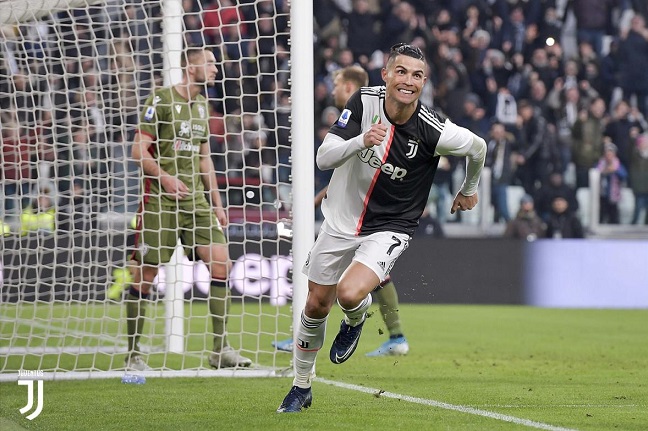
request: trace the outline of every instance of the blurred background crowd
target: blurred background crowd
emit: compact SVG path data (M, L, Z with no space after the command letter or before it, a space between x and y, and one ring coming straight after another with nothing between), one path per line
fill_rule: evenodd
M648 224L648 1L639 0L314 0L314 46L315 148L340 113L331 96L335 71L357 63L368 71L371 85L382 85L380 73L391 45L401 41L419 46L426 53L429 77L421 101L487 140L492 223L501 225L503 234L522 238L585 236L582 207L590 190L596 190L601 224ZM163 31L159 1L130 0L124 3L110 0L105 5L61 13L39 21L2 28L0 72L0 114L2 121L2 217L7 223L24 213L39 214L55 209L73 222L77 214L134 213L139 199L137 168L128 161L129 148L138 120L138 108L154 88L163 84ZM214 45L220 68L217 85L210 90L212 154L230 205L290 209L290 166L289 9L288 0L183 0L186 45ZM429 215L440 224L463 221L449 214L449 205L464 167L461 160L443 159L430 198ZM330 173L316 172L316 191L326 186Z

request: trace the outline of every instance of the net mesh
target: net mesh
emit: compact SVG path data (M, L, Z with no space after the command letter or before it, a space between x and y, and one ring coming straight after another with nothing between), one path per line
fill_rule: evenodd
M290 336L291 310L286 303L291 294L290 240L279 235L277 226L290 216L290 177L289 2L269 0L245 1L84 1L50 1L46 10L32 2L4 2L0 71L0 107L2 142L0 211L2 216L2 267L0 285L0 374L29 370L96 373L122 369L127 348L125 299L131 276L126 264L137 233L134 218L142 197L141 172L129 156L145 101L157 89L174 83L173 62L187 46L205 46L214 52L219 70L215 85L207 90L210 153L229 220L226 234L233 265L230 278L232 304L228 314L228 338L233 347L252 359L256 370L275 370L290 367L290 355L278 354L270 343ZM166 372L208 369L207 356L212 347L208 301L210 274L206 264L182 257L174 266L161 267L147 312L141 348L152 368ZM169 315L163 298L172 286L167 281L169 269L183 290L183 354L168 350ZM181 23L180 49L170 41L167 25Z

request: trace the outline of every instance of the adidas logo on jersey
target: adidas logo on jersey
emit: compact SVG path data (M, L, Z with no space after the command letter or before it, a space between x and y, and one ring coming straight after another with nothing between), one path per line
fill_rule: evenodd
M375 169L380 169L384 173L388 174L392 180L401 180L405 177L407 173L406 169L395 166L390 163L382 163L382 160L377 156L375 154L374 149L368 148L358 154L358 156L362 162L367 163L371 167Z

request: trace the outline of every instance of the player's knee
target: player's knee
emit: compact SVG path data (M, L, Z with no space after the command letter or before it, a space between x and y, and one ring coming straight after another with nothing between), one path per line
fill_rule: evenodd
M227 265L222 263L212 263L210 266L210 270L211 278L214 279L219 280L223 280L227 279L228 273L229 273Z
M307 300L305 306L304 311L307 316L314 318L323 318L327 316L331 310L332 304L326 301L316 298Z
M154 280L157 275L158 271L158 267L154 266L144 266L140 268L141 274L141 280L143 284L150 285Z
M340 306L345 309L350 310L356 308L362 301L367 295L357 289L346 288L344 285L338 285L337 299Z

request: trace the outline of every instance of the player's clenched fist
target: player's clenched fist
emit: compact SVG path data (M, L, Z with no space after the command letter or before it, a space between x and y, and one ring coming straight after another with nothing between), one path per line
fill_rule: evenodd
M369 131L364 134L364 143L365 147L370 148L370 147L380 145L386 136L387 134L387 126L379 123L372 125Z

